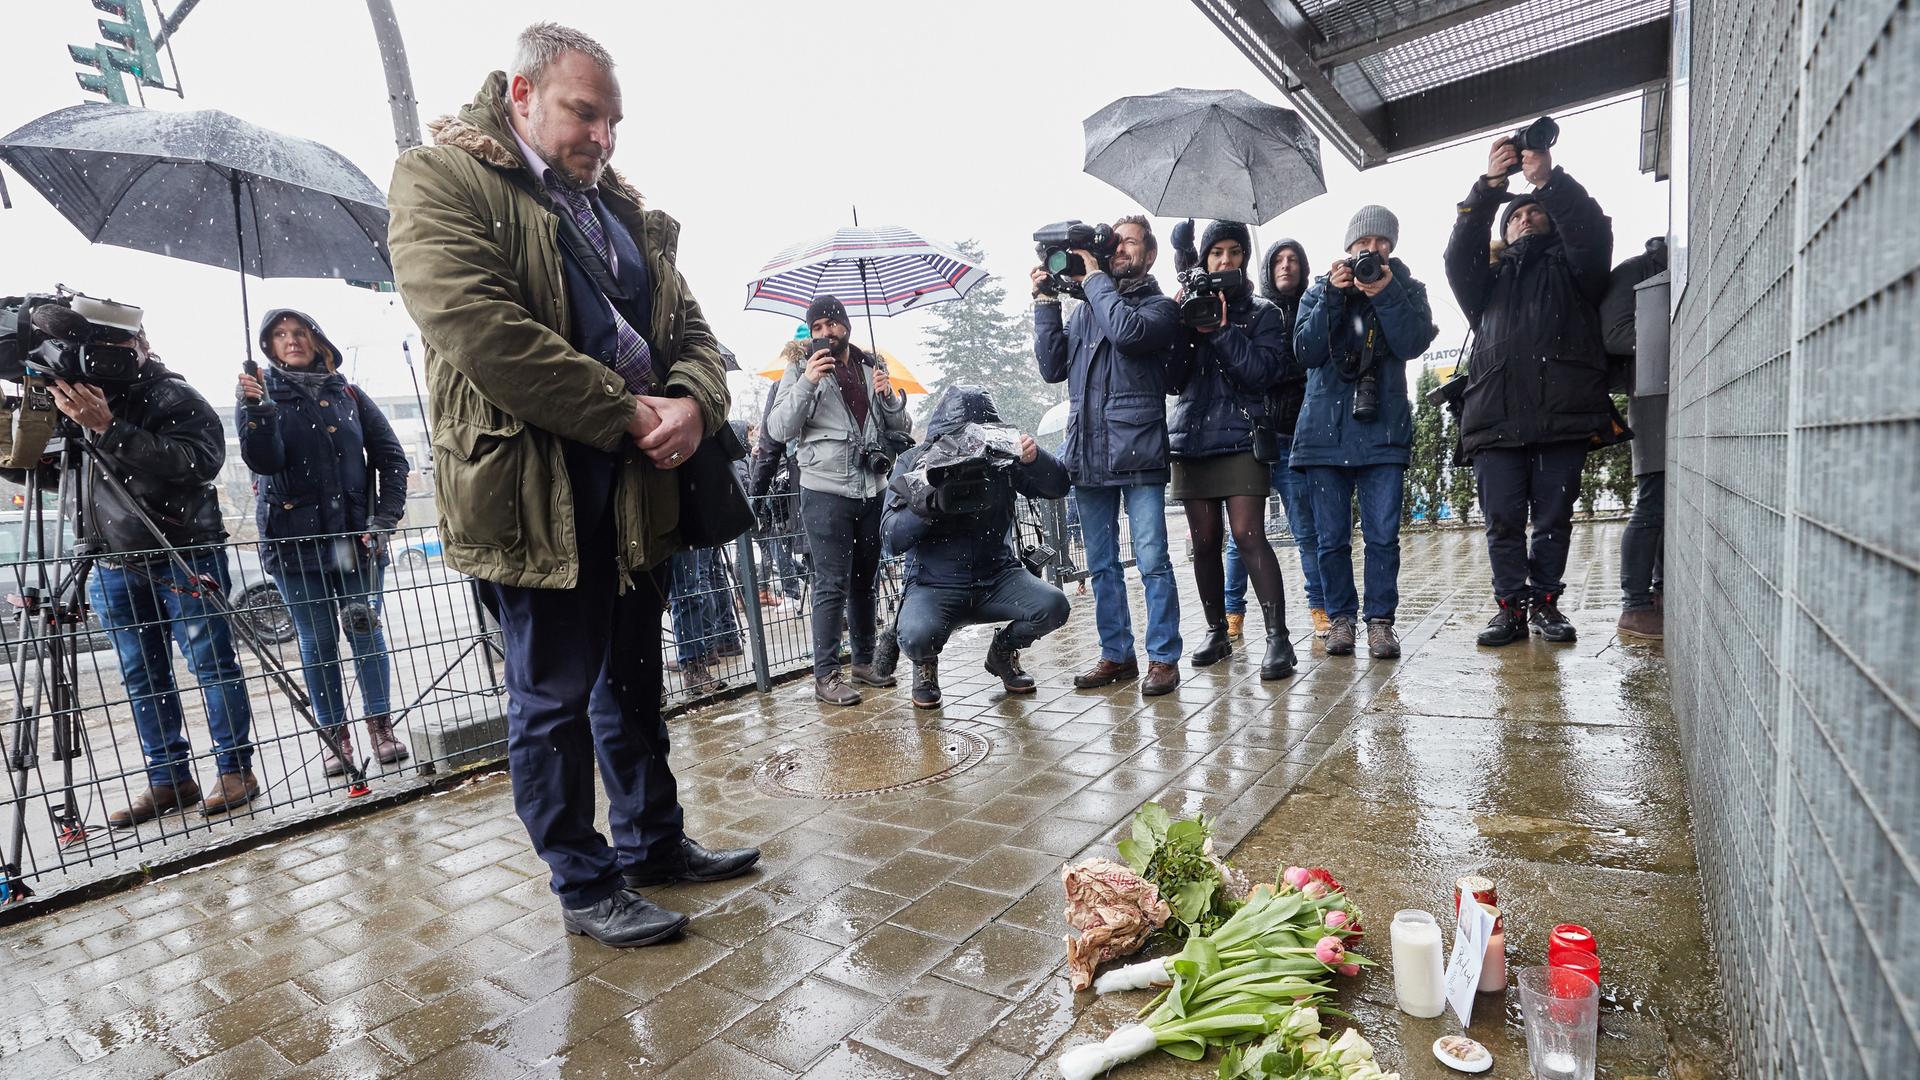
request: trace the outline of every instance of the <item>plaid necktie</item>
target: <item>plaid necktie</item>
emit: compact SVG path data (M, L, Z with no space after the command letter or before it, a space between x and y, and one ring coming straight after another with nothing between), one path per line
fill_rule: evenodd
M629 391L635 394L648 394L653 386L651 351L646 341L625 319L609 300L616 336L615 354L610 363L611 368L622 377ZM564 202L581 229L602 259L611 268L614 264L607 236L589 198L582 192L557 184L550 184L548 188Z

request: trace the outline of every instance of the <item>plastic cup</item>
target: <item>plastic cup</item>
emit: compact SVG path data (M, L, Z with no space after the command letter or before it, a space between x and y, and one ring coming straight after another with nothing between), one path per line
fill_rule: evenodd
M1530 1068L1533 1080L1591 1080L1595 1077L1599 992L1597 984L1576 970L1551 967L1530 967L1519 970L1518 977Z

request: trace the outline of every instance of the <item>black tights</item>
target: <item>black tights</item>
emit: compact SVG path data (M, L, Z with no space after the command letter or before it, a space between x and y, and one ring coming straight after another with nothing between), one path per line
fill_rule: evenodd
M1275 604L1284 612L1283 584L1279 562L1265 532L1266 499L1256 496L1235 496L1225 499L1226 519L1230 522L1237 550L1261 604ZM1222 499L1184 500L1192 545L1192 559L1199 598L1210 623L1217 618L1224 621L1225 580Z

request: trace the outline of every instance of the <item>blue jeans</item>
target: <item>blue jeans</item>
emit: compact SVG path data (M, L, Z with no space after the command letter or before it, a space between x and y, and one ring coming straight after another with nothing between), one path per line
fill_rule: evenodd
M251 767L250 706L227 620L202 594L205 588L229 589L229 576L224 548L203 548L184 552L197 580L186 580L172 562L156 562L131 568L103 563L96 565L89 586L90 600L114 646L152 786L173 786L191 778L191 747L184 734L182 704L175 684L167 640L170 632L200 686L219 773L238 773ZM209 577L215 584L201 585Z
M1007 623L997 636L1001 645L1014 650L1024 649L1065 623L1071 612L1070 603L1060 590L1018 567L971 587L941 587L915 583L908 588L899 611L896 624L901 652L914 662L924 664L937 658L954 630L968 625Z
M681 552L673 556L670 611L678 658L682 664L692 662L724 646L738 642L738 624L733 610L732 593L719 549L708 548Z
M1121 664L1135 658L1130 607L1119 556L1118 519L1121 502L1124 497L1136 566L1143 581L1147 607L1147 651L1149 662L1176 663L1182 653L1178 600L1169 554L1165 514L1165 485L1138 485L1122 487L1073 487L1084 536L1088 571L1092 579L1098 631L1104 659Z
M368 567L355 562L340 568L283 566L274 578L288 606L298 639L303 679L312 700L317 722L327 728L337 727L349 720L343 693L338 633L344 624L356 671L364 716L381 717L390 713L390 658L380 622L384 570L377 562Z
M1318 536L1310 506L1309 487L1305 473L1289 468L1287 460L1291 440L1281 440L1281 458L1272 465L1272 487L1279 495L1299 555L1305 591L1309 608L1326 609L1325 596L1319 567ZM1225 611L1240 615L1246 611L1247 575L1229 530L1225 558Z
M1358 467L1311 467L1305 470L1310 484L1313 514L1318 535L1319 566L1329 618L1354 617L1359 606L1353 579L1351 552L1351 507L1357 493L1365 548L1365 619L1392 621L1398 603L1397 577L1400 563L1399 534L1403 496L1404 465L1384 464Z

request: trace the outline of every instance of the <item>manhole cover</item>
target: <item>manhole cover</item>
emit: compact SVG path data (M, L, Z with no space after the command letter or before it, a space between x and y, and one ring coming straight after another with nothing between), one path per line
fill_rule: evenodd
M756 768L755 779L763 788L775 794L813 798L837 799L886 793L930 783L955 775L985 759L992 744L980 734L938 727L902 726L865 729L836 734L772 754Z

